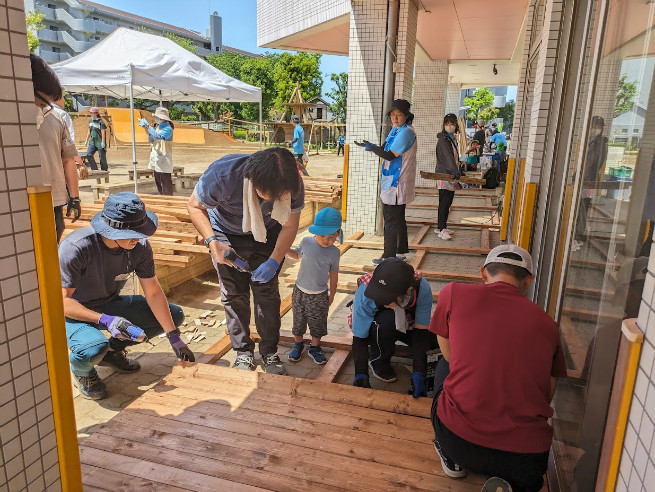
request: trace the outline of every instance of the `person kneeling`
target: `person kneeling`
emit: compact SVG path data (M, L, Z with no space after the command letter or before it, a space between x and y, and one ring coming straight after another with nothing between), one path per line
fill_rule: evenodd
M412 266L397 258L386 258L376 268L373 273L364 275L358 279L358 286L352 306L352 311L349 321L353 333L352 352L355 368L354 386L370 388L369 367L375 377L384 382L396 382L396 375L390 361L394 353L396 341L401 341L412 348L413 356L413 371L411 377L413 397L426 396L425 376L427 368L427 351L436 347L436 337L427 330L432 307L432 291L429 283L416 272Z
M527 251L515 245L500 245L489 253L480 272L485 284L450 283L442 289L429 329L436 334L444 357L438 361L435 377L435 393L431 414L435 435L434 447L440 457L444 473L457 479L466 475L466 470L491 476L483 490L538 492L543 486L543 476L547 469L553 430L547 420L554 415L550 403L554 393L557 378L566 377L566 369L557 325L550 316L526 297L525 293L534 279L532 259Z
M105 398L108 394L106 386L95 370L95 365L106 365L125 373L138 371L141 367L137 361L126 358L125 348L165 332L178 359L195 362L193 353L181 339L178 328L185 319L181 307L169 303L156 277L152 248L146 238L154 234L158 223L156 215L147 210L137 195L127 192L111 195L106 199L103 210L94 216L90 226L72 232L60 243L59 250L63 300L70 361L75 383L83 397L96 400ZM133 271L137 274L145 296L119 294ZM109 339L98 330L106 330L112 335Z

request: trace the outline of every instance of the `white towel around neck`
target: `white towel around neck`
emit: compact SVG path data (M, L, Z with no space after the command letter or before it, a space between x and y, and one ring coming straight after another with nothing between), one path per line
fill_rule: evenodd
M254 239L259 242L266 242L267 238L267 231L264 222L258 195L252 181L248 178L244 178L243 193L243 212L242 229L244 233L252 232ZM282 225L287 222L291 213L291 198L290 193L286 193L280 199L273 202L273 206L271 217Z

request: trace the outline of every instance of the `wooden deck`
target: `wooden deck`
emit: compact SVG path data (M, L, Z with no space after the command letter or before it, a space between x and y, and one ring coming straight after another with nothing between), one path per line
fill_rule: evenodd
M479 491L485 479L474 475L460 481L445 477L432 445L433 432L429 418L431 400L386 392L303 379L243 371L205 364L178 363L170 374L80 444L84 490L130 491L167 490L211 491L272 490L278 491L317 490L383 491L392 490L445 491Z

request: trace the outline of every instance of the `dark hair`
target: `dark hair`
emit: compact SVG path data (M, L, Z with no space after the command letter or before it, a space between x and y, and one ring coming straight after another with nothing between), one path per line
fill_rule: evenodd
M442 132L445 132L445 125L447 121L453 122L455 124L456 130L455 128L455 133L459 133L459 131L460 131L458 122L456 118L454 119L453 119L449 117L454 116L453 114L449 114L444 117L444 120L442 126Z
M33 54L30 54L30 58L33 84L35 92L38 91L47 95L54 101L58 100L63 96L63 91L60 83L54 71L47 65L43 59Z
M591 125L592 128L604 128L605 124L604 125L604 120L602 117L598 116L592 116Z
M525 268L513 265L502 263L490 263L484 267L490 276L495 276L501 273L510 275L521 282L531 276L530 272ZM522 261L522 257L516 253L506 252L497 256L499 257Z
M301 188L301 179L297 167L296 160L292 153L286 149L279 147L274 147L253 153L248 160L245 167L245 177L251 180L255 188L263 194L275 198L279 197L286 192L290 192L293 199L299 195Z

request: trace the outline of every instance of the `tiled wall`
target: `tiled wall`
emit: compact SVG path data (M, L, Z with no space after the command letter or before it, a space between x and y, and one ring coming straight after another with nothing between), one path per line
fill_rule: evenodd
M461 84L449 83L446 88L445 103L444 114L453 113L459 115L460 104L461 98L461 91L462 89Z
M381 135L383 82L384 76L385 46L387 10L387 0L372 0L365 2L353 2L350 23L349 58L349 73L347 107L347 140L351 145L349 164L347 220L345 227L347 234L360 230L369 233L374 233L378 201L379 159L374 155L353 144L354 141L368 140L379 145Z
M257 46L265 46L270 43L329 21L336 18L349 13L351 9L351 0L257 0Z
M441 131L442 121L445 114L445 98L448 79L448 62L441 60L435 61L417 62L415 66L415 79L413 111L415 115L414 128L417 134L418 145L417 154L417 176L420 176L419 171L425 171L434 172L436 160L436 134ZM435 182L422 179L417 177L416 186L436 186Z
M397 55L395 71L395 92L394 99L402 98L411 101L412 97L413 79L416 39L418 12L418 8L413 0L400 0L399 15L398 38L396 51Z
M26 186L42 184L31 74L22 0L0 0L0 295L2 302L0 313L0 457L4 465L0 469L0 490L22 491L60 490L58 460L41 316L35 261Z

